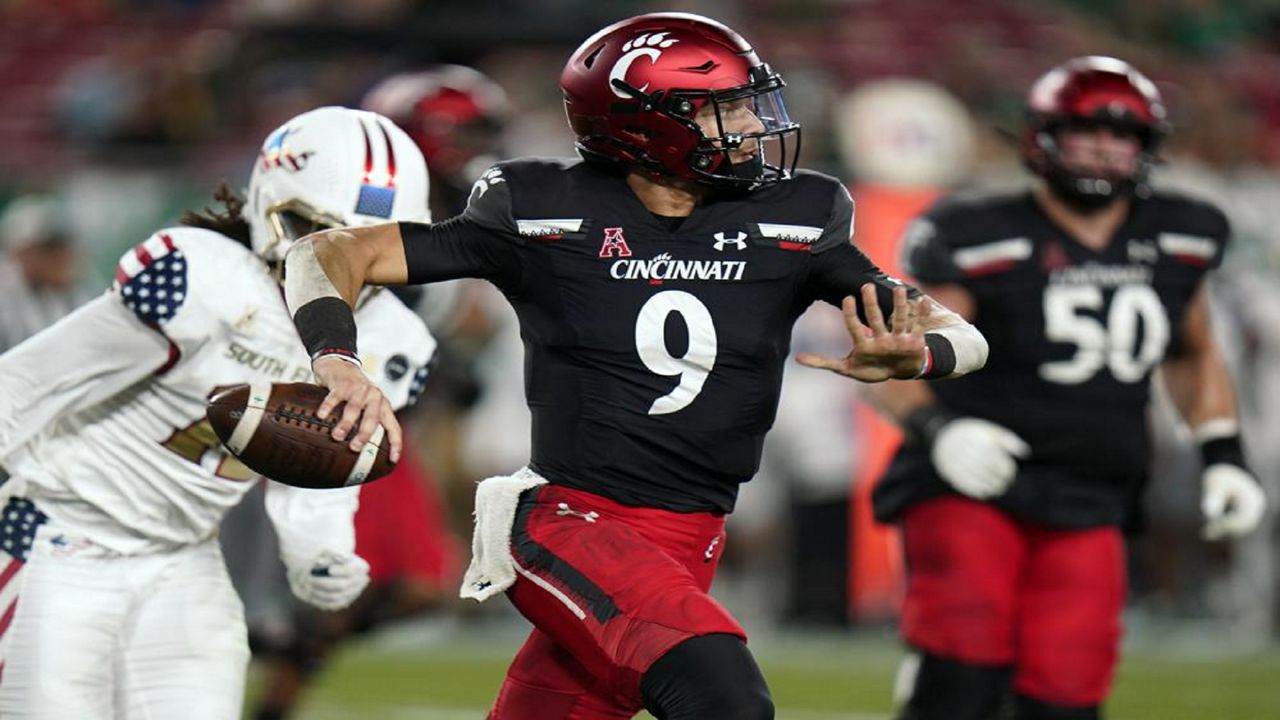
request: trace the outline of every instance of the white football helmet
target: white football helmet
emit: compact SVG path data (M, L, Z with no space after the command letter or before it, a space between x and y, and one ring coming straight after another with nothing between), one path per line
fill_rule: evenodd
M254 165L245 212L250 227L253 251L269 262L279 261L292 243L304 235L328 227L368 225L392 221L431 221L428 206L429 181L424 158L416 144L390 120L373 112L330 106L312 110L290 119L268 136Z

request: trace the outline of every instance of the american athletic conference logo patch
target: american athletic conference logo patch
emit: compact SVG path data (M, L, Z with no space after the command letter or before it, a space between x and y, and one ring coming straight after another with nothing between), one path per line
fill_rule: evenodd
M618 257L631 257L632 253L623 235L623 227L608 227L603 230L604 234L604 238L599 254L599 258L612 258L616 252Z

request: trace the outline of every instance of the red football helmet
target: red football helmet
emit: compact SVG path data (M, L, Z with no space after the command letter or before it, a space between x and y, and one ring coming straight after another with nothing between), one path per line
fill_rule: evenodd
M510 114L508 98L504 90L485 75L471 68L457 65L441 65L423 71L398 74L384 80L367 93L361 107L384 115L400 126L421 149L432 175L447 178L467 173L466 186L473 180L466 171L478 156L487 164L496 159L502 128Z
M1023 159L1029 169L1046 180L1056 194L1081 209L1100 209L1121 195L1146 192L1147 173L1156 161L1156 154L1169 129L1163 102L1155 84L1127 63L1115 58L1100 56L1085 56L1072 59L1052 69L1035 82L1028 93L1026 126L1022 140ZM1136 168L1132 175L1122 177L1089 175L1067 169L1062 162L1058 132L1064 129L1088 129L1106 126L1119 134L1131 134L1139 140L1140 154Z
M603 29L581 45L570 58L561 75L566 111L579 150L587 160L608 160L651 172L737 188L750 188L787 179L792 175L799 151L800 127L788 117L782 98L783 81L736 32L713 20L687 13L655 13L630 18ZM753 114L752 133L727 130L726 115L745 110ZM695 118L709 106L718 133L706 135ZM731 153L754 148L749 160L733 162Z

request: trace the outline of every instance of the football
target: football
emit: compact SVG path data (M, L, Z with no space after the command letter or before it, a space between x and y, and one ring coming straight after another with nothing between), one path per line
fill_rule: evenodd
M309 383L255 383L250 385L239 385L219 391L208 401L206 413L212 427L226 448L250 469L278 482L303 488L335 488L356 485L382 477L394 469L389 457L390 443L384 441L384 430L380 425L368 444L358 453L350 450L346 442L335 441L330 434L343 408L341 404L327 420L318 419L316 412L328 392L326 388Z

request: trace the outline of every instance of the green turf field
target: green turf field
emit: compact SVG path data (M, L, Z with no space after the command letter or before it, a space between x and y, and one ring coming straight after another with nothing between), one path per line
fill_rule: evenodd
M465 637L434 644L427 650L386 649L367 645L350 648L331 666L297 720L383 719L388 720L480 720L496 689L514 646L510 639L467 641ZM1228 660L1181 660L1150 650L1132 652L1121 669L1108 713L1108 720L1280 720L1280 650ZM889 717L892 676L900 652L892 641L880 636L868 638L790 637L753 643L773 691L780 720L884 720Z

